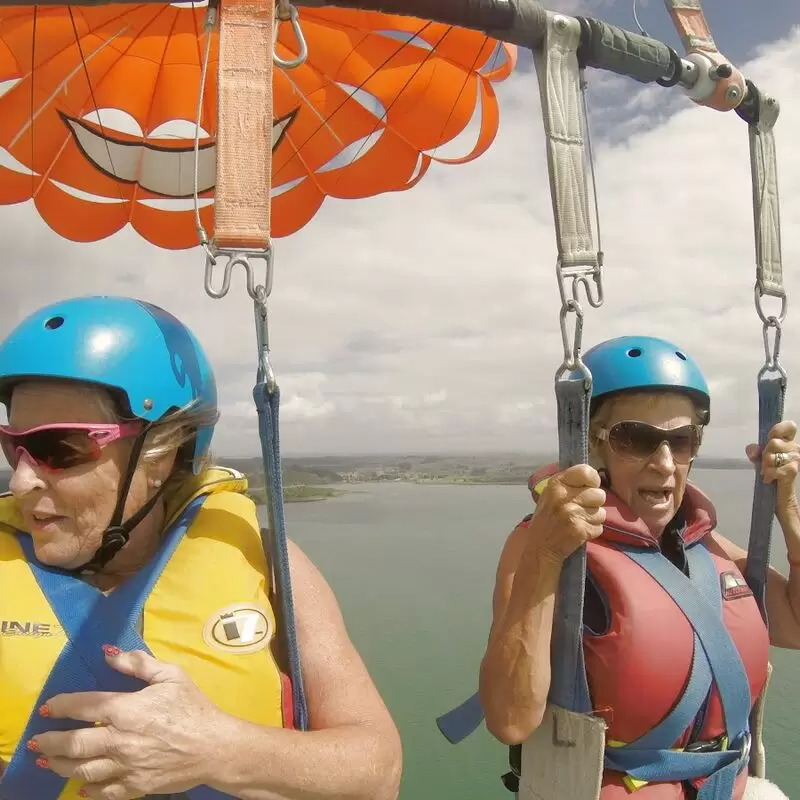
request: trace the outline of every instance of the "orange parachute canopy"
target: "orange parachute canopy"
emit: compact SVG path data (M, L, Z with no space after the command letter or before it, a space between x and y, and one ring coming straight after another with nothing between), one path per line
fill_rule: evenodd
M196 184L203 226L212 231L217 101L217 34L213 31L200 127L198 168L195 180L195 139L205 37L206 7L184 4L0 7L0 204L33 200L41 216L58 234L75 241L94 241L109 236L129 223L145 238L160 247L178 249L198 245L194 207ZM434 161L463 164L483 153L495 138L499 114L492 83L506 79L514 69L516 50L478 32L402 16L344 9L316 8L299 10L299 22L308 47L308 61L295 69L274 68L274 108L272 236L287 236L308 223L327 197L360 198L411 188ZM466 130L477 119L479 123L474 149L460 159L437 158L436 150ZM295 57L299 46L290 24L280 24L276 54L285 60Z

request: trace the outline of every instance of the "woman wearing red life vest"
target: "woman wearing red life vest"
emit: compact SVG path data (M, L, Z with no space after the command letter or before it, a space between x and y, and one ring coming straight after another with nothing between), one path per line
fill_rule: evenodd
M593 378L589 465L545 469L530 479L537 510L512 531L500 557L494 594L492 627L480 674L480 700L490 732L510 746L525 741L542 721L551 681L551 638L554 604L563 560L587 542L587 576L584 612L584 653L593 709L607 724L602 800L634 797L638 800L740 800L752 797L784 796L776 787L746 775L750 736L747 717L767 680L769 645L800 649L800 512L794 490L800 458L794 421L776 424L763 451L751 444L746 454L760 469L764 481L777 483L777 516L786 541L791 566L788 578L771 568L767 588L768 630L743 575L748 554L715 530L716 516L710 500L687 480L710 417L709 389L697 365L679 348L660 339L625 337L601 343L583 356ZM715 614L704 631L692 626L687 608L697 600L710 602ZM738 730L731 731L734 701L740 703ZM704 771L697 775L698 752L703 754Z

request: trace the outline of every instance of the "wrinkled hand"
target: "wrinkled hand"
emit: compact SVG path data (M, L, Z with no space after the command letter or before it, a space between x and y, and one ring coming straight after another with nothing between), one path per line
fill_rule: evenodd
M601 488L601 480L597 470L587 465L581 464L570 467L549 480L541 494L534 517L531 522L532 538L540 552L546 557L562 562L585 542L598 537L602 532L606 514L604 507L607 495Z
M751 444L746 447L746 453L750 461L756 466L760 466L762 478L765 483L777 482L777 513L780 515L796 507L795 485L800 465L800 446L795 440L797 429L796 423L790 420L785 420L776 424L771 430L763 450L756 444Z
M48 700L41 712L44 716L94 722L96 726L69 731L52 731L37 735L27 746L41 755L37 763L64 777L75 777L86 782L82 789L85 796L99 800L128 800L150 794L166 794L185 791L207 781L213 758L209 742L211 732L220 725L224 713L206 697L179 667L163 663L142 651L121 652L105 646L106 658L110 666L122 673L137 677L150 684L139 691L130 693L92 692L60 694Z

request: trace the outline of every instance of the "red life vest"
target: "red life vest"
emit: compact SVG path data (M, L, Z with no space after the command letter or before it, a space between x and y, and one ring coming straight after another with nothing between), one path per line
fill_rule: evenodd
M587 545L587 579L603 600L608 624L605 630L594 633L584 628L584 650L588 683L595 713L607 722L607 742L630 743L656 726L672 709L685 688L691 668L693 652L693 628L671 596L646 571L612 545L616 543L639 548L651 548L659 542L616 495L607 490L606 521L602 536ZM753 595L734 562L714 552L710 553L719 576L723 610L722 619L741 658L749 682L751 702L755 702L767 680L769 636ZM683 545L706 547L704 540L717 524L713 504L695 487L688 483L680 510L687 525L679 535ZM692 738L696 741L712 741L725 732L721 703L716 687L712 691L700 732ZM684 800L686 792L680 783L649 783L634 792L635 800ZM605 770L601 800L615 800L632 797L621 773ZM536 501L544 480L557 470L551 466L532 476L528 484ZM732 800L741 800L747 775L746 769L739 775ZM681 748L688 743L691 728L672 746Z

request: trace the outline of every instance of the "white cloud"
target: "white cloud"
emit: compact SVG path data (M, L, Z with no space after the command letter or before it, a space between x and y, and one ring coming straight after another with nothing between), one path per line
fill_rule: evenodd
M277 244L276 276L270 309L273 362L283 390L282 439L285 452L551 450L555 447L553 377L561 357L554 239L536 75L522 72L500 86L501 129L493 148L481 159L463 167L434 167L415 190L361 201L329 201L305 230ZM714 421L706 441L709 453L737 454L756 431L755 376L763 360L761 330L751 301L754 272L747 130L740 118L695 107L674 91L604 76L590 102L598 132L595 141L606 274L606 306L586 312L587 345L610 336L637 332L673 338L702 364L714 389ZM59 239L28 205L0 208L4 286L0 309L0 336L38 305L69 295L108 292L136 295L167 308L196 330L218 371L223 418L215 441L216 451L233 455L257 453L256 422L251 407L255 365L251 304L237 275L229 298L213 301L203 293L203 259L199 250L178 254L155 249L127 230L104 242L78 245ZM786 282L790 298L783 358L791 380L787 414L800 416L794 388L800 381L799 314L793 301L800 289L791 268L800 258L800 157L791 135L800 124L798 106L792 103L800 50L800 30L764 49L745 69L755 82L784 102L777 130Z
M329 378L324 373L310 373L289 376L287 381L282 381L281 390L281 416L284 423L302 422L306 420L315 419L329 416L335 411L336 407L334 403L326 399L323 388Z

